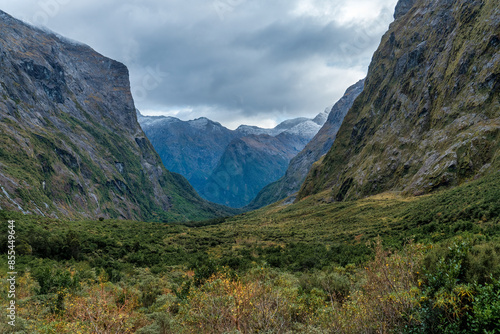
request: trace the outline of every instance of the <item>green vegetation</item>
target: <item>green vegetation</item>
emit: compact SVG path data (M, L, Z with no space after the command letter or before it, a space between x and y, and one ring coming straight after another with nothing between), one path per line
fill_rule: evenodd
M324 193L289 206L279 204L239 216L183 225L112 220L90 221L65 221L0 211L0 221L16 220L19 318L15 330L20 333L89 333L98 330L124 333L189 333L201 331L215 333L349 333L389 331L411 333L498 333L500 273L500 186L498 173L452 189L421 197L404 198L394 194L384 194L356 201L337 203L324 202ZM0 234L1 253L6 254L6 224L2 223ZM8 262L3 254L0 267Z
M182 176L164 170L158 177L158 181L164 192L163 196L168 196L169 210L161 206L161 201L154 201L151 194L155 193L153 182L143 170L141 160L130 141L95 121L80 106L79 111L86 117L87 123L61 111L57 112L58 116L71 130L72 136L80 136L89 141L88 146L95 150L92 155L65 135L66 131L56 128L47 119L46 130L40 128L34 133L15 122L1 122L8 125L8 129L1 126L0 137L0 156L2 171L24 187L17 187L15 194L11 194L25 211L51 213L59 213L62 209L71 219L82 218L84 213L93 212L96 218L100 216L121 217L127 216L155 221L183 221L187 219L202 220L240 212L218 205L213 205L201 199ZM140 152L147 156L142 158L160 162L149 142L145 141L140 145L147 145ZM118 159L124 163L122 173L113 167ZM119 204L112 202L117 197L121 199Z

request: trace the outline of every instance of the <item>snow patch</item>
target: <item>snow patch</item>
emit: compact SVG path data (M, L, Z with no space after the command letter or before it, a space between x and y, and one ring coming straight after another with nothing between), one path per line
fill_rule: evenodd
M172 123L176 122L180 122L180 120L174 117L166 116L139 116L138 114L138 121L143 128L146 127Z
M319 125L322 126L325 124L332 109L333 109L333 105L326 108L325 111L317 115L312 121Z
M308 120L308 121L298 124L292 128L288 130L284 131L285 133L302 136L303 137L308 137L312 138L313 137L318 133L322 126L311 120Z
M265 134L269 135L274 136L282 132L283 131L276 131L276 129L268 129L260 128L256 126L241 125L235 130L245 135L258 135Z
M194 120L188 121L189 125L197 129L203 129L207 126L210 121L210 120L204 117L199 118Z

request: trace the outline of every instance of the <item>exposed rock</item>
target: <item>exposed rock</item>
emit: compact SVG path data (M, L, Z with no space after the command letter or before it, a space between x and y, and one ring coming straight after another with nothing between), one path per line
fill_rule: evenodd
M399 0L396 6L395 11L394 17L396 20L407 14L414 5L416 1L417 0Z

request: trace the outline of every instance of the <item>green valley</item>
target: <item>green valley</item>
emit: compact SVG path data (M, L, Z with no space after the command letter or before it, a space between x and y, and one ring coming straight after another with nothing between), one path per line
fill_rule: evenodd
M497 287L500 274L499 173L452 189L421 197L404 197L390 192L355 201L328 203L323 195L312 196L297 204L283 205L279 203L263 209L231 218L189 223L184 225L111 220L93 221L65 221L4 212L0 212L1 220L16 219L19 262L20 288L23 292L20 332L29 328L45 328L45 332L71 333L72 326L104 326L96 313L87 320L78 320L69 313L85 311L73 308L75 300L81 300L102 292L109 298L106 311L123 317L123 326L140 333L159 333L148 329L167 326L163 333L191 333L204 321L210 322L214 332L223 332L221 328L236 330L239 324L229 314L209 321L212 310L199 297L208 298L215 303L223 301L229 309L238 305L230 287L237 287L242 294L255 292L255 303L268 294L292 304L286 306L270 303L267 315L260 314L246 302L240 325L255 325L252 317L270 317L275 311L289 332L302 332L306 328L315 333L331 333L334 326L348 326L336 317L350 307L351 317L360 317L356 327L339 332L354 333L363 326L363 307L369 307L367 280L382 279L378 284L389 284L377 275L403 275L405 287L380 286L390 290L377 307L400 307L390 297L391 293L408 293L405 312L420 316L410 321L401 314L394 314L393 324L381 319L373 323L374 329L384 325L401 331L400 325L413 326L415 332L429 324L443 326L448 315L455 320L448 324L471 330L470 316L478 321L478 328L490 328L499 315L490 314L483 319L475 319L476 305L483 298L495 299L494 295L484 295L489 287ZM414 300L417 296L429 303L438 303L443 293L457 293L444 282L434 282L441 274L454 275L453 284L467 289L470 298L441 305L440 316L430 319L422 304ZM279 332L270 321L263 329ZM40 312L36 318L28 318L33 310ZM453 316L456 307L462 307L459 316ZM192 312L201 318L194 322Z
M198 195L187 179L166 169L139 124L126 67L84 46L32 27L0 11L0 93L0 307L5 311L0 333L32 334L119 333L160 334L173 333L268 334L393 333L500 334L500 11L496 0L399 0L393 22L372 59L366 80L344 97L326 127L289 166L289 174L263 190L251 206L255 208L283 199L258 210L245 212L209 202ZM220 124L201 118L189 124L188 150L171 134L185 121L154 116L146 122L166 122L171 125L154 133L181 155L168 157L164 160L189 160L201 168L216 162L213 152L189 153L201 143L223 153L227 133ZM236 166L267 182L271 181L243 156L251 147L264 148L260 159L268 163L269 145L237 146L221 166ZM209 94L217 94L220 88L212 78L199 80L197 71L183 68L197 79L189 82L206 81L214 84ZM261 35L251 51L262 50ZM193 180L203 180L211 174L198 174ZM203 138L217 132L211 140Z

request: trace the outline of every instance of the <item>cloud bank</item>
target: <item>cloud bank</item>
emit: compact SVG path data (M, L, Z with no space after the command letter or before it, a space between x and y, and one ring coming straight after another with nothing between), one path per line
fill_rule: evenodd
M66 37L86 43L102 54L125 63L130 69L132 90L137 107L145 114L164 114L178 117L185 120L205 116L233 128L243 123L270 127L285 119L301 116L312 117L340 98L347 87L365 76L372 55L391 21L397 0L359 0L355 2L344 0L190 0L26 0L14 1L0 0L0 8L12 15L38 26L44 26Z

